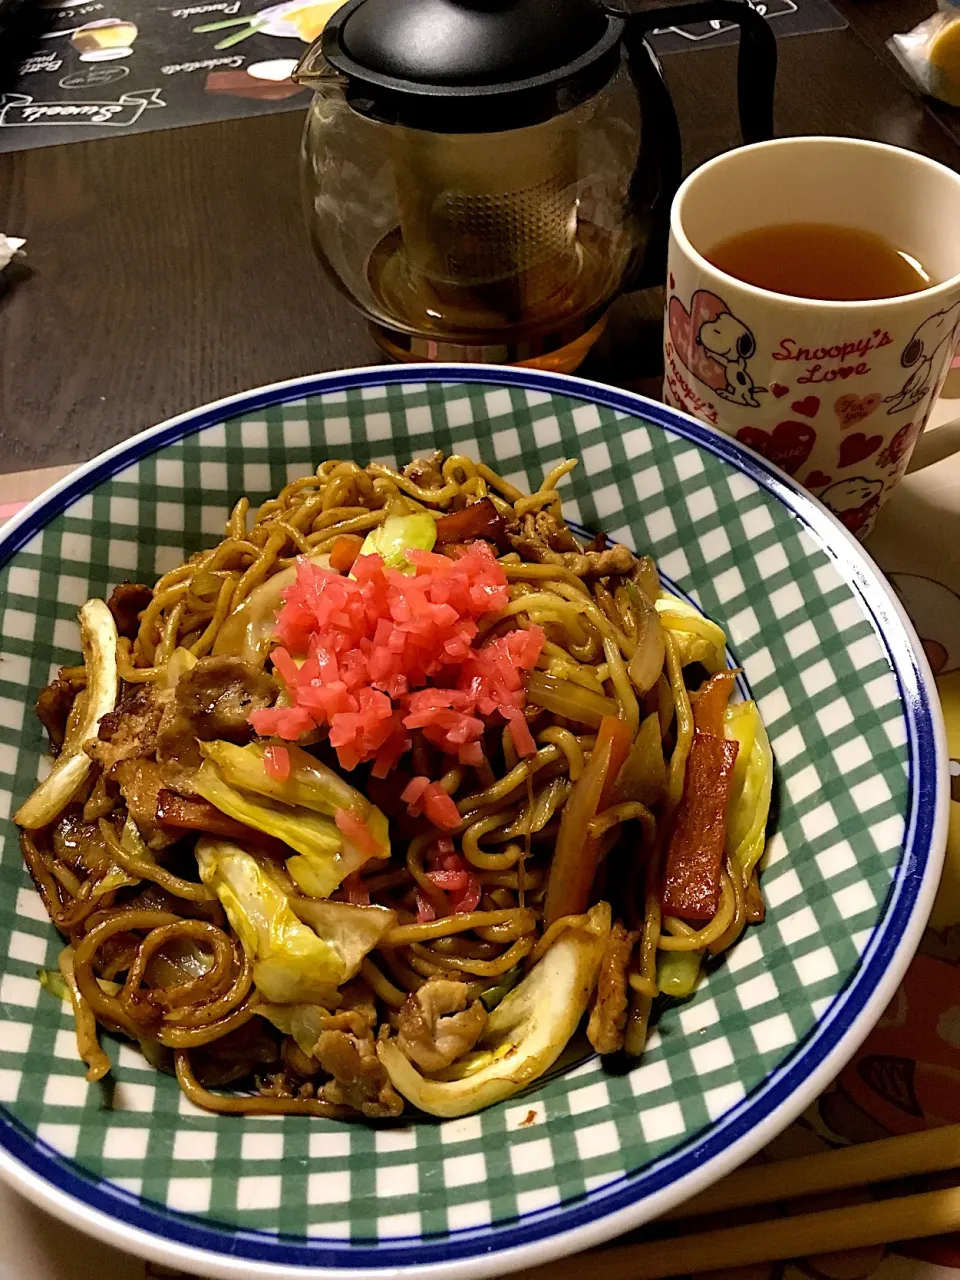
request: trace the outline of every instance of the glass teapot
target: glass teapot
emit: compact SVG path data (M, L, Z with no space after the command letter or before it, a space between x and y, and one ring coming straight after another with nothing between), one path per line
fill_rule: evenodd
M301 60L293 79L315 90L302 141L301 174L307 222L317 255L333 281L370 320L378 345L396 359L520 363L561 371L574 370L602 331L609 304L619 292L663 281L670 206L681 175L680 135L674 108L647 36L653 29L716 18L739 25L738 101L742 138L751 142L771 137L777 43L766 21L742 0L710 0L629 14L612 11L596 0L347 0Z

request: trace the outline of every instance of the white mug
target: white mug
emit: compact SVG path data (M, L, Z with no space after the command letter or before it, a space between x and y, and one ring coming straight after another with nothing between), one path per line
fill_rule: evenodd
M931 160L901 148L853 139L806 137L767 141L723 154L695 171L681 186L672 206L664 337L664 399L754 448L814 492L858 538L867 536L879 509L902 476L960 342L960 175ZM761 227L800 222L837 225L874 232L920 262L930 275L932 286L910 295L867 301L823 301L775 293L744 282L715 268L703 255L726 238Z

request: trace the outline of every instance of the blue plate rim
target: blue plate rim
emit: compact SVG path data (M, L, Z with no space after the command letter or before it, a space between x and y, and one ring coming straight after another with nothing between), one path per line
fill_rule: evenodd
M567 375L506 367L446 364L383 366L306 376L241 393L197 408L144 431L91 460L35 500L0 532L0 568L52 519L108 478L164 446L235 417L298 399L384 384L441 382L504 385L580 399L662 427L706 450L771 493L815 538L873 621L897 680L908 732L910 811L904 838L904 856L892 881L884 911L854 974L815 1027L761 1085L698 1135L645 1168L569 1202L527 1215L507 1225L474 1228L434 1238L417 1236L357 1244L318 1237L286 1237L193 1218L139 1198L105 1181L92 1178L29 1131L0 1106L0 1174L29 1198L89 1233L144 1256L222 1277L248 1274L251 1261L263 1276L294 1277L310 1272L345 1280L367 1271L466 1278L500 1274L600 1243L663 1212L730 1171L779 1132L826 1086L857 1048L893 994L915 950L935 894L946 843L948 792L945 734L939 708L927 694L934 682L912 627L899 602L865 552L827 509L784 473L746 447L681 412L633 393Z

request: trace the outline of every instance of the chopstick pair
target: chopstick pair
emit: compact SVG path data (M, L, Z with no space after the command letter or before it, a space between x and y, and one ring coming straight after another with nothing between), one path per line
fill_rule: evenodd
M587 1263L602 1265L604 1280L647 1280L845 1250L943 1233L960 1228L960 1186L943 1189L651 1240L611 1246L520 1273L516 1280L579 1280ZM960 1165L960 1124L739 1170L666 1215L661 1221L683 1220L952 1169Z

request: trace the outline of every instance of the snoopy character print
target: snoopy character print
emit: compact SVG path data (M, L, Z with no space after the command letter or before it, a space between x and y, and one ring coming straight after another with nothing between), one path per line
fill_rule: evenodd
M685 368L716 395L732 404L748 408L758 408L761 402L758 396L766 392L766 388L756 384L748 364L757 351L756 339L750 328L739 319L719 296L707 290L698 290L692 295L689 311L675 295L670 300L668 314L668 330L675 352Z
M960 343L960 301L952 306L928 317L914 332L901 353L901 366L911 371L901 388L894 394L886 397L884 402L890 405L886 413L893 414L919 405L934 388L937 392L946 375L950 357Z

